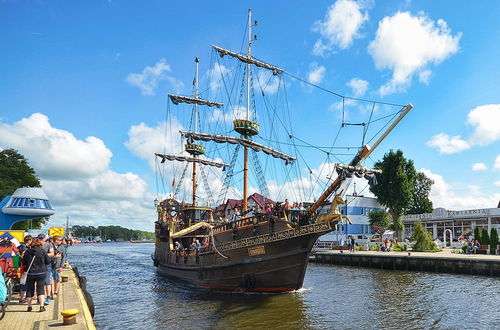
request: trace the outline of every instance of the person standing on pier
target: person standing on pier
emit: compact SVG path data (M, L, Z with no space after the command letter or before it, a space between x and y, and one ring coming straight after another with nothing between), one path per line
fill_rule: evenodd
M45 288L44 286L47 275L47 266L50 262L49 257L43 247L44 243L44 239L36 238L32 244L32 246L26 253L22 261L27 270L27 299L28 305L27 312L32 312L32 299L35 293L35 287L41 312L45 311L44 303L45 297Z
M67 250L66 245L62 244L62 240L60 236L53 236L53 247L55 256L52 260L53 265L56 266L52 270L53 285L53 289L51 299L55 299L57 297L61 280L61 274L63 266L67 259Z

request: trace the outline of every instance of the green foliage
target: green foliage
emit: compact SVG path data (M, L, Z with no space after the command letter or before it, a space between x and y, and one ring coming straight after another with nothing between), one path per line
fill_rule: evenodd
M426 230L420 221L417 221L415 224L412 239L415 243L413 247L413 251L426 252L430 252L439 251L439 250L435 242L433 241L431 233Z
M389 227L390 223L390 221L387 213L383 210L377 210L379 211L374 211L370 212L368 216L369 218L369 222L371 226L373 231L380 234L381 235L384 233L385 229Z
M468 246L467 244L464 244L461 249L462 249L463 253L466 253Z
M363 246L359 245L360 246L355 246L354 249L356 251L363 251Z
M433 205L429 198L429 194L434 181L421 172L417 172L415 177L413 193L411 203L405 213L408 214L414 214L431 213L433 209Z
M26 187L40 187L40 182L36 175L35 170L29 166L28 161L25 157L13 149L7 149L0 151L0 200L3 200L4 196L11 195L17 188ZM12 227L12 229L16 229L25 230L30 228L35 229L40 229L48 220L48 218L37 218L39 219L26 220L15 223Z
M34 169L30 167L26 158L13 149L7 149L0 151L0 199L3 199L5 196L10 195L17 189L25 186L34 187L40 187L40 182L36 175Z
M379 250L379 246L376 244L371 246L370 246L369 250L372 251L377 251Z
M400 217L404 214L410 214L427 213L432 212L432 203L429 199L429 195L431 187L434 182L422 173L416 171L412 160L407 160L404 156L402 150L392 151L384 155L383 160L375 163L375 167L382 170L382 174L377 174L377 184L370 184L370 191L375 194L380 203L387 207L392 223L392 229L399 233L405 228Z
M474 239L479 241L480 243L481 241L481 231L479 227L475 227L474 232Z
M496 249L499 242L499 238L497 230L494 226L491 230L490 237L490 252L491 254L495 254L496 253Z
M490 240L487 228L483 228L481 236L480 244L485 245L486 245L490 244Z
M398 243L393 245L392 244L391 249L394 251L406 251L406 246Z
M143 231L124 228L120 226L101 226L97 227L91 226L85 226L74 225L72 228L73 235L77 237L88 238L92 238L98 236L102 239L105 240L109 239L114 241L127 240L151 240L155 239L154 233L147 232Z

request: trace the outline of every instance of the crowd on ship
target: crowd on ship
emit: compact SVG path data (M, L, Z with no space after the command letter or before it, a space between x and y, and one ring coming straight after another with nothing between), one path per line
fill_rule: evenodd
M27 312L32 312L32 302L37 301L40 306L38 311L45 312L45 306L50 304L52 300L58 297L61 279L61 273L65 265L67 258L67 248L72 242L64 237L58 236L48 237L44 234L40 234L34 237L28 235L24 237L24 241L18 247L12 240L13 236L4 234L0 245L0 266L2 270L2 274L10 274L14 269L14 265L13 258L17 255L20 259L20 269L21 279L19 304L27 304Z

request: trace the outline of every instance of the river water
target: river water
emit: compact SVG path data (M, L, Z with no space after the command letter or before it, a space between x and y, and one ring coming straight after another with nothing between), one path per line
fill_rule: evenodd
M88 280L87 289L92 295L95 306L95 322L98 329L181 329L208 328L231 329L237 328L256 329L278 328L283 329L325 328L332 329L354 329L439 328L500 329L500 279L474 276L381 270L374 269L310 264L305 277L304 288L296 292L281 294L255 294L215 292L158 276L150 258L155 244L107 243L103 244L83 244L69 247L69 260Z

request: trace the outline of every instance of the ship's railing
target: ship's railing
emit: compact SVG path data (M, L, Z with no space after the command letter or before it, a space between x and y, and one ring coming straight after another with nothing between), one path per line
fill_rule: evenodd
M226 231L235 229L240 227L252 225L257 225L260 223L267 222L269 217L269 215L265 214L258 214L253 216L240 219L235 221L233 220L229 220L229 222L219 225L215 226L213 229L214 234L215 234Z

